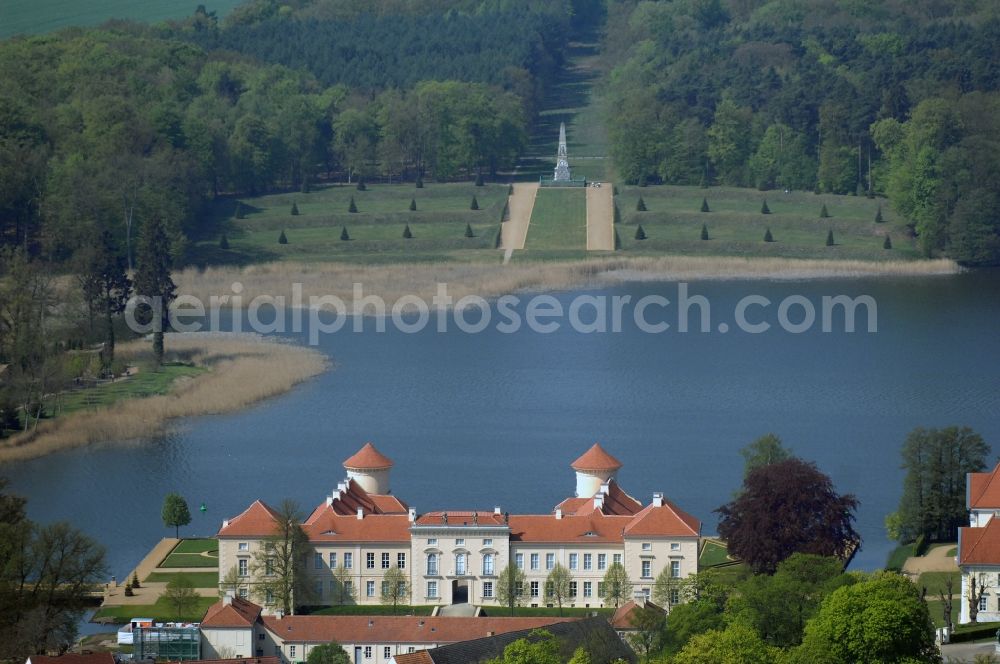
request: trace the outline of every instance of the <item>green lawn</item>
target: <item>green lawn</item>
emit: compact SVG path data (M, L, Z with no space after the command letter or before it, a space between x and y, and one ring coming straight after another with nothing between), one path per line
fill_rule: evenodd
M538 250L571 250L586 251L586 191L582 188L543 188L538 190L530 222L524 249L532 251Z
M892 551L887 560L886 569L900 571L909 557L913 556L915 549L915 543L910 543L896 546Z
M943 603L938 599L932 599L929 595L927 601L929 612L936 628L946 626L943 613ZM952 620L952 624L957 626L958 624L961 602L960 596L953 598L951 614Z
M926 587L929 598L934 597L945 590L945 583L949 577L952 581L952 594L959 594L961 591L961 575L959 571L953 572L926 572L920 575L916 582L917 588L922 588Z
M212 572L198 572L176 573L156 572L150 573L144 581L145 583L154 582L161 582L166 583L178 576L183 576L187 578L195 588L213 588L218 587L219 583L218 578L218 573L214 571Z
M112 18L128 18L150 22L181 18L192 14L196 5L191 4L188 0L158 0L154 2L136 2L132 0L89 0L85 2L78 0L3 0L0 24L0 38L6 38L16 34L36 34L71 26L83 26L96 25ZM217 11L220 17L244 0L210 0L204 3L210 11Z
M58 416L84 410L91 410L106 407L124 399L139 398L168 393L175 379L202 374L207 369L183 364L165 364L159 371L143 368L136 374L126 379L63 393L47 399L46 410Z
M870 260L912 259L920 257L915 242L908 237L903 221L891 209L886 201L853 196L821 195L804 192L761 191L724 187L709 188L664 186L620 187L617 199L620 220L618 232L623 251L639 254L741 255ZM641 224L647 236L646 240L635 240L636 227ZM892 250L882 249L885 234L891 235ZM825 243L829 230L834 232L835 246L828 247ZM710 212L699 212L703 196L708 201ZM710 240L700 240L702 225L707 227ZM763 242L766 229L771 229L774 242ZM884 223L874 222L880 204ZM640 195L648 211L636 210ZM766 198L770 214L761 214L761 207ZM831 217L820 218L824 203Z
M699 569L711 567L730 562L727 550L725 546L714 541L706 540L699 556Z
M94 614L92 620L111 619L123 622L135 617L148 618L159 621L200 621L209 607L219 600L214 597L198 597L193 609L186 613L178 616L173 607L168 604L165 598L161 597L152 605L134 605L102 607Z
M218 540L210 538L193 538L189 539L185 538L180 541L170 553L201 553L205 552L217 554L218 548Z

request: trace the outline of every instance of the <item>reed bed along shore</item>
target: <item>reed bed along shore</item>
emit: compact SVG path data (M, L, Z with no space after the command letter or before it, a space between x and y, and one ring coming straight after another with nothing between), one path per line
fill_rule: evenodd
M178 292L194 296L208 305L212 297L230 296L227 305L245 307L257 296L284 297L287 305L293 306L293 283L301 286L302 306L308 306L310 297L335 296L348 303L354 298L354 283L362 284L364 295L376 295L389 302L414 295L429 302L437 291L437 283L447 283L449 294L456 300L470 294L490 299L508 293L563 290L611 285L629 281L763 280L945 275L958 273L962 269L951 260L898 261L824 260L807 259L676 256L672 257L618 257L556 262L524 262L505 265L476 263L422 263L366 266L357 264L276 262L245 267L214 267L201 270L190 268L175 274ZM236 282L240 284L237 298L233 286Z
M203 333L165 334L165 361L186 361L209 370L194 377L177 379L168 394L120 401L110 406L91 411L81 411L40 423L36 429L5 440L0 445L0 462L28 459L70 448L104 442L131 440L158 434L171 419L233 411L288 390L293 386L324 371L328 364L325 355L315 350L249 334ZM132 364L148 367L151 357L151 343L145 339L118 345L117 355Z

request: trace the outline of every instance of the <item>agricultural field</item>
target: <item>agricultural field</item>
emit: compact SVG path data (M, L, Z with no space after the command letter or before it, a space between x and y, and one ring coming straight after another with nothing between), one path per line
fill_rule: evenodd
M669 254L723 255L876 260L902 260L919 258L919 253L905 226L884 200L853 196L774 191L762 192L756 190L721 187L650 186L646 187L620 187L616 202L619 214L617 229L621 249L630 254L656 255ZM834 233L834 247L825 245L830 230ZM886 234L891 237L892 249L883 249ZM635 237L640 224L646 236L643 241ZM701 240L702 225L706 225L709 240ZM774 242L764 242L764 236L769 228ZM637 211L640 196L648 211ZM709 212L700 212L703 198L709 206ZM765 201L771 213L763 215L762 207ZM880 208L883 220L882 224L875 221ZM830 217L821 218L824 204Z
M97 25L111 19L124 18L153 23L170 19L178 19L192 14L197 4L184 0L158 0L154 2L136 2L132 0L89 0L85 3L78 0L3 0L0 21L0 39L20 34L40 34L70 26L88 26ZM220 18L243 0L210 0L204 3L209 11L216 11Z
M267 260L392 262L449 260L468 261L497 260L497 237L508 191L507 184L488 184L478 187L471 183L427 183L422 189L408 183L395 185L370 184L361 192L353 185L335 185L304 194L298 192L218 202L210 235L197 242L189 259L196 264L242 264ZM230 248L220 247L223 234ZM288 243L279 242L283 232ZM408 226L411 238L403 237ZM350 212L352 200L357 212ZM292 215L293 204L299 214ZM474 197L477 209L471 210Z

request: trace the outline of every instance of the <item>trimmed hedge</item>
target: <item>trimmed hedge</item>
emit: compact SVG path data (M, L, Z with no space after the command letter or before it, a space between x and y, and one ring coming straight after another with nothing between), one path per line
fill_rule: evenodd
M974 625L956 626L956 631L951 634L950 643L957 643L973 641L990 638L995 638L998 628L1000 628L1000 623L992 622L994 623L982 623Z

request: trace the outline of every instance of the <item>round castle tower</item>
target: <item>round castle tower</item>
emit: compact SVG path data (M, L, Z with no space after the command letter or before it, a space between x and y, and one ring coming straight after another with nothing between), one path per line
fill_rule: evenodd
M591 498L600 491L601 485L616 477L617 471L622 467L622 463L603 449L599 443L595 443L590 449L573 462L571 466L576 472L576 497Z
M390 494L389 472L393 464L392 460L379 452L371 442L367 442L359 451L343 462L348 478L355 481L364 491L370 494Z

